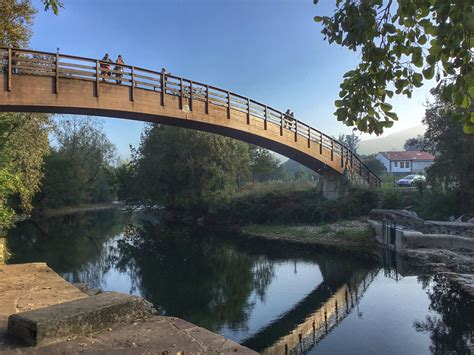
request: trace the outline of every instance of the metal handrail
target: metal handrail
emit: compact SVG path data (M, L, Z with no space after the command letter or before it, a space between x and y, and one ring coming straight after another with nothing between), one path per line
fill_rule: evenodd
M381 181L367 166L360 158L347 147L335 139L291 116L277 109L242 95L210 85L194 81L164 72L160 72L135 66L105 62L101 60L78 56L16 48L0 47L1 53L0 62L7 70L8 80L7 89L11 89L11 75L23 73L33 75L51 76L88 80L96 81L96 85L103 81L110 83L115 81L117 85L127 86L136 89L151 90L161 94L164 105L164 94L169 94L179 97L181 101L191 97L206 102L207 111L209 105L227 107L229 118L231 108L263 120L266 128L268 123L279 126L281 133L285 130L293 133L296 141L299 135L308 141L308 148L312 141L331 151L331 160L335 159L334 154L338 155L341 160L341 167L345 167L349 164L353 167L358 167L357 174L369 182L379 186ZM109 65L108 69L103 66ZM89 65L84 65L85 61ZM116 76L120 74L121 78Z

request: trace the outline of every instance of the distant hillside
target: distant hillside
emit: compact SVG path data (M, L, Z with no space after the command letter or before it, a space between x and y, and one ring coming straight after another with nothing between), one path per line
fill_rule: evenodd
M390 134L386 136L378 138L365 140L360 142L357 152L365 155L377 153L381 151L397 151L404 150L403 147L406 140L410 138L415 137L418 135L423 135L425 128L422 124L414 127Z

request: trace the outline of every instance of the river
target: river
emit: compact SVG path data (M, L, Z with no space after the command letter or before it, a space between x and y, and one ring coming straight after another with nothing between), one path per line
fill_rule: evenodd
M236 238L228 232L189 231L185 229L161 230L142 222L129 225L130 217L116 209L22 222L8 234L7 241L11 256L8 263L43 261L70 282L84 282L92 287L140 295L153 303L161 314L179 317L223 335L255 350L266 353L369 354L391 354L470 353L474 343L474 301L442 276L423 275L407 271L403 276L389 254L384 263L366 255L313 248L298 248L282 244Z

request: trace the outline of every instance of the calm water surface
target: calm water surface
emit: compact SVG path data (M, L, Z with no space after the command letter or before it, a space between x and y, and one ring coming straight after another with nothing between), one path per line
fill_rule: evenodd
M230 338L255 350L270 353L359 354L469 354L474 342L474 301L445 279L434 276L400 276L400 266L381 263L360 255L323 250L303 250L285 246L259 242L237 240L228 235L180 230L162 231L142 223L140 230L130 226L128 217L118 211L103 211L86 214L62 216L21 224L8 235L8 246L12 254L10 263L44 261L69 281L87 283L93 287L140 295L153 302L162 314L180 317Z

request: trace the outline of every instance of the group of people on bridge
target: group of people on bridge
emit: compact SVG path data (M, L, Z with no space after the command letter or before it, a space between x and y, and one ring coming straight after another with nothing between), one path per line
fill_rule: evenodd
M112 76L111 65L114 63L110 57L108 53L106 53L102 60L100 64L101 70L102 80L106 82L106 78L110 78ZM117 84L121 84L123 75L124 68L123 66L125 63L122 57L123 56L119 54L115 62L115 66L113 69L113 73L116 80Z

